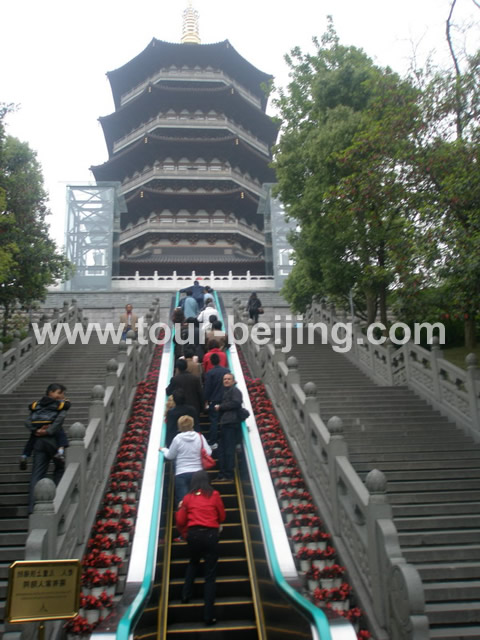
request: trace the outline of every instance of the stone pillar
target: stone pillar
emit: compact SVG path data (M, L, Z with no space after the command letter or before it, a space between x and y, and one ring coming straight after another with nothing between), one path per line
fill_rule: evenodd
M348 457L348 448L343 435L344 431L342 418L333 415L327 422L327 427L330 434L330 441L328 445L329 485L330 494L332 498L332 511L334 531L334 535L341 535L341 526L339 514L339 501L340 497L338 491L337 481L336 458L340 456Z
M78 506L76 515L77 521L77 540L78 544L82 544L89 532L86 528L86 520L85 515L88 501L87 498L87 487L86 482L87 470L86 466L87 462L87 454L84 441L86 430L85 426L81 422L76 422L70 426L68 433L69 442L70 446L66 450L66 460L67 464L76 462L79 466L79 487Z
M105 459L105 408L104 404L105 390L103 386L99 385L95 385L92 390L91 396L92 400L89 409L89 420L98 419L99 423L99 474L103 473L103 466Z
M46 537L44 541L42 552L46 554L44 558L36 558L34 559L52 559L56 557L56 529L57 525L55 516L54 501L56 493L56 487L53 481L48 478L43 478L35 485L34 492L34 497L35 501L34 510L30 517L29 526L30 533L37 529L46 531ZM33 560L30 557L25 559Z

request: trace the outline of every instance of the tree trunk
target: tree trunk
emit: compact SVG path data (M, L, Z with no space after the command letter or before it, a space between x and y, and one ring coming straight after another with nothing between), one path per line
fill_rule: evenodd
M385 327L384 334L386 336L388 332L387 329L388 325L387 312L387 289L385 285L380 286L379 296L380 320Z
M476 337L476 319L474 315L469 314L468 318L464 320L465 343L465 347L470 350L474 350L477 344Z
M368 326L375 322L377 313L377 298L375 293L370 290L367 290L365 295L366 299L367 313L367 324Z

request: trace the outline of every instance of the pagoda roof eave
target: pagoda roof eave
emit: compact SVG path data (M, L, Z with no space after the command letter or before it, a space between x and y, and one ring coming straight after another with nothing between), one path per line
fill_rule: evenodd
M231 72L232 76L237 78L243 85L253 89L254 93L260 97L264 96L260 85L273 79L273 76L258 69L239 54L227 39L218 43L196 44L171 43L153 38L143 51L120 67L107 73L116 107L119 108L121 96L142 82L146 80L159 70L159 63L168 66L173 65L180 67L193 62L197 65L202 62L210 66L216 65Z
M175 107L184 108L189 104L184 97L191 98L191 105L197 108L214 109L222 108L227 115L233 114L233 118L242 124L242 115L246 115L244 120L250 123L256 122L257 135L263 132L263 139L271 146L275 143L280 125L264 112L257 109L237 92L232 93L230 86L226 86L203 88L197 87L172 87L159 84L147 86L133 101L127 103L108 115L102 116L98 119L102 127L110 154L113 147L113 142L121 137L125 130L139 126L142 121L148 121L151 117L156 116L162 107L166 109Z

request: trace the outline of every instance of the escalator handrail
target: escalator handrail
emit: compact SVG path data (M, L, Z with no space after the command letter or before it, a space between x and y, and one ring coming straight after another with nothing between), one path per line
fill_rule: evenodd
M267 514L266 505L249 434L249 429L245 421L242 421L242 435L251 473L252 486L258 511L259 522L263 532L267 557L272 573L272 578L277 586L289 600L293 602L313 626L317 633L319 640L331 640L330 625L325 613L302 595L287 581L281 569L275 541ZM234 343L227 353L229 366L236 379L243 378L243 374ZM225 323L218 296L216 292L214 294L218 311L225 331L227 331L227 324ZM251 422L251 416L247 419Z

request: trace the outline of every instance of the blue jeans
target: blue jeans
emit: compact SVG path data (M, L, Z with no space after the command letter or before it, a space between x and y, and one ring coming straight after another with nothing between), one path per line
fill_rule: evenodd
M238 441L240 428L240 424L236 423L221 424L220 433L218 455L219 473L229 478L233 478L234 474L235 456L235 448Z
M193 472L184 473L175 475L175 498L177 505L190 490L191 479L193 475Z
M219 403L210 402L208 408L208 413L210 422L210 426L208 434L208 441L210 445L216 443L218 438L218 428L219 412L215 410L215 404Z

